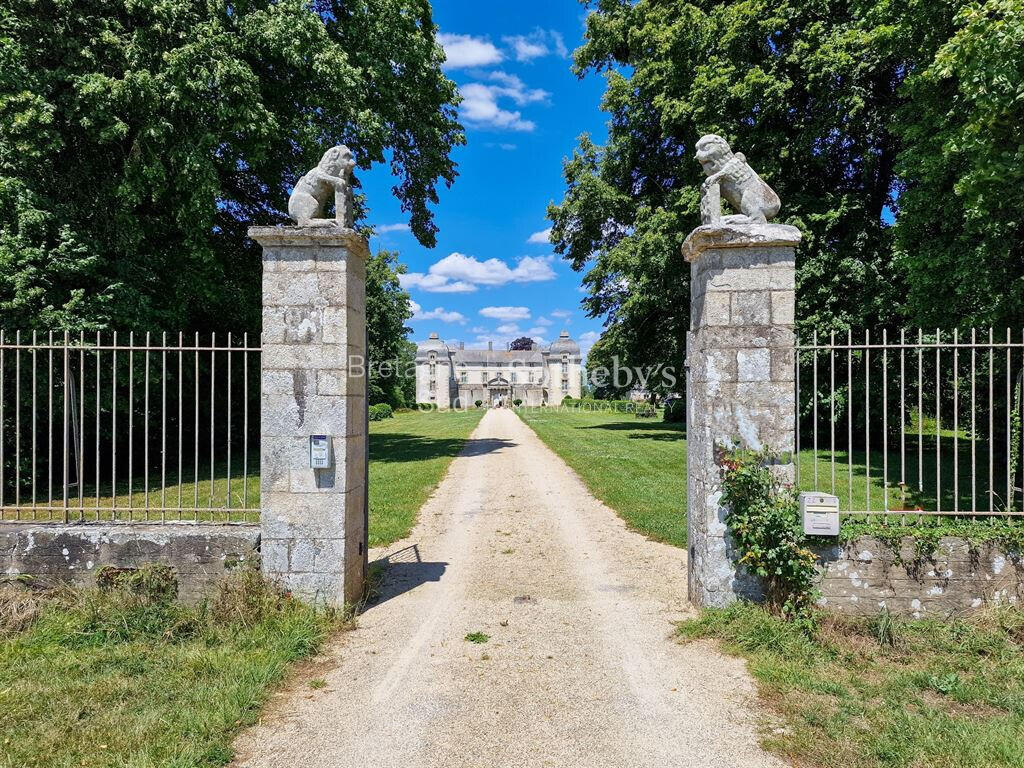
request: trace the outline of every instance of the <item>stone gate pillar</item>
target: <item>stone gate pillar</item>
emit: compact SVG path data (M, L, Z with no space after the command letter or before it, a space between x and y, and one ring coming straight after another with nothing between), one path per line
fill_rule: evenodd
M335 606L356 603L362 595L367 565L366 475L367 465L365 279L369 252L367 240L355 232L330 222L317 226L253 227L248 234L263 247L263 316L261 398L261 551L263 574L305 600ZM333 449L333 467L310 467L310 435L328 435Z
M757 581L736 569L721 504L721 474L716 447L771 448L783 456L779 472L792 479L792 455L795 440L794 323L795 247L802 236L796 227L770 223L725 223L719 220L694 229L682 246L684 256L691 265L691 327L687 348L688 370L687 409L688 473L689 599L698 606L722 606L741 596L755 599L760 593Z

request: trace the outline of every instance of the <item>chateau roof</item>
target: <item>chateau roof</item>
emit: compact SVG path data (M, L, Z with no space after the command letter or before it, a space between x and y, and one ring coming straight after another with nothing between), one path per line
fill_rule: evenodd
M452 351L452 359L455 364L487 364L494 365L503 364L507 365L514 362L523 363L543 363L544 359L542 350L529 350L517 351L464 349Z

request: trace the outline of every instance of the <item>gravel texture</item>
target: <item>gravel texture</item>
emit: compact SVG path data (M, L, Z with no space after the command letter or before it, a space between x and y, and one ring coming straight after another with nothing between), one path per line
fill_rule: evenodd
M237 767L516 767L775 766L783 764L760 749L754 722L755 690L742 662L724 655L709 643L680 644L673 639L673 622L687 616L685 552L627 530L619 518L588 492L579 479L512 411L489 410L421 514L411 538L370 554L389 563L379 599L360 617L358 630L343 635L320 659L326 686L316 691L300 678L273 699L260 723L239 737ZM477 632L490 636L484 643L469 643L464 636Z

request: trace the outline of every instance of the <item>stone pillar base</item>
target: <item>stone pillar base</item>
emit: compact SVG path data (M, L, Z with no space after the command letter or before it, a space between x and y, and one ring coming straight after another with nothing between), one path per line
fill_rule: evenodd
M794 325L795 285L795 248L802 234L795 227L777 224L721 223L697 227L683 243L683 254L691 264L691 327L687 347L688 530L689 540L688 586L690 601L700 606L722 606L740 597L756 599L762 595L758 581L735 566L738 557L732 547L725 523L726 510L722 505L720 450L740 447L755 450L769 448L782 456L781 475L792 478L795 435Z
M368 244L361 235L330 223L317 227L251 227L248 235L263 246L263 321L261 391L261 553L263 574L303 600L337 607L358 602L363 594L367 565L367 454L365 280ZM330 435L333 452L333 466L320 469L310 468L309 435Z

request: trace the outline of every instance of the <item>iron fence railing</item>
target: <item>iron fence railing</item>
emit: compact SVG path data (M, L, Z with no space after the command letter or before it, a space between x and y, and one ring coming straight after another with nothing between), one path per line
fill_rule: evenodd
M1024 379L1024 333L986 331L926 331L918 329L874 332L814 335L809 343L796 344L797 418L797 484L801 489L830 492L838 496L846 514L1020 516L1024 507L1024 466L1021 461L1022 415L1021 392Z
M0 520L151 522L186 520L198 522L251 522L258 519L259 415L260 345L251 345L248 334L175 335L146 333L43 333L0 330Z

